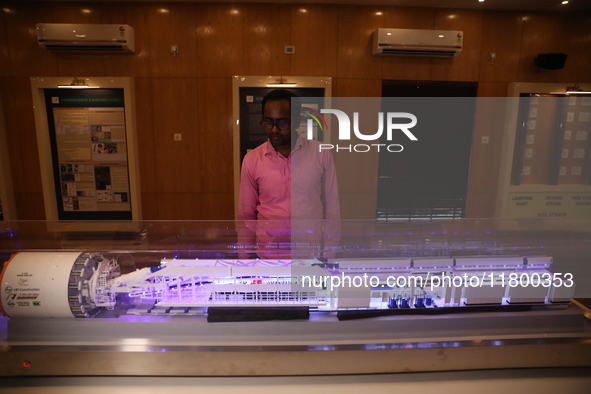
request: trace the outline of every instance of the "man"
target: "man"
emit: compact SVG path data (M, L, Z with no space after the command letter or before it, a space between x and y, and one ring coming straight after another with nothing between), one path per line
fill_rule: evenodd
M297 130L300 123L301 104L295 94L286 90L274 90L267 94L262 100L262 119L261 124L269 140L245 155L242 165L238 217L246 226L239 232L239 244L243 249L239 254L240 258L247 258L250 250L261 258L284 258L297 257L293 245L297 244L307 250L301 250L300 257L316 255L320 258L320 252L313 253L309 249L331 246L338 241L338 235L333 230L327 231L323 228L321 219L336 221L341 218L336 174L332 157L329 151L320 151L318 141L308 140L298 135ZM292 112L295 118L292 123Z

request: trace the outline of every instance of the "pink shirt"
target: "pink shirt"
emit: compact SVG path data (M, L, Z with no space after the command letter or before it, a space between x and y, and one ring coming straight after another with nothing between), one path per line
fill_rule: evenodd
M265 222L256 224L256 249L259 256L264 257L263 249L276 249L288 248L293 241L292 233L305 234L300 241L317 243L322 238L321 219L340 220L340 208L337 181L332 155L328 150L319 151L319 141L298 138L292 151L287 158L277 152L269 141L264 143L246 155L242 163L238 219L246 221L255 220ZM251 242L243 232L239 242ZM303 227L299 229L308 231L293 231L293 226ZM247 223L247 227L252 228L256 223Z

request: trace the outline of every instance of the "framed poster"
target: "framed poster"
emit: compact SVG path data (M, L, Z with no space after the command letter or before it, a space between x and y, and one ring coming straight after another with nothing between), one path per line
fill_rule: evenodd
M96 86L88 88L57 88L58 83L47 83L51 78L32 79L33 90L35 105L37 130L47 218L51 220L139 220L139 201L140 193L137 171L138 167L134 128L131 83L130 78L106 78L102 81L93 80Z
M45 89L45 101L51 146L58 214L59 220L87 220L91 219L110 220L128 220L132 218L131 211L124 97L122 89Z
M497 217L518 219L555 218L569 220L591 220L591 161L589 137L591 130L591 93L589 89L572 92L567 92L569 84L523 83L509 84L508 114L503 143L497 200Z

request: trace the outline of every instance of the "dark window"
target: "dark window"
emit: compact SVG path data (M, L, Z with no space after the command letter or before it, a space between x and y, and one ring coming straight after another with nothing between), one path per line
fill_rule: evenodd
M448 104L457 102L451 97L475 97L477 92L477 83L447 82L430 82L384 81L382 96L403 98L400 103L409 102L404 111L413 113L418 119L417 125L413 130L419 141L408 143L407 139L404 144L404 151L400 153L391 153L380 150L377 207L376 218L381 219L411 220L428 219L450 219L465 217L466 200L474 111L475 99L460 100L461 108L454 107L451 111ZM384 103L383 112L399 112L400 108L390 108ZM427 97L440 99L420 100ZM397 142L382 140L383 143Z

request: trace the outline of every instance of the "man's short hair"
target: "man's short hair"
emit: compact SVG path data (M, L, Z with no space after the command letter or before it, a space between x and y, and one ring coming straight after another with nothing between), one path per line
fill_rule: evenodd
M262 114L264 117L264 112L265 106L268 101L275 101L286 100L290 103L291 113L294 114L301 114L301 102L298 96L294 93L288 90L284 89L278 89L272 91L265 95L262 101Z

